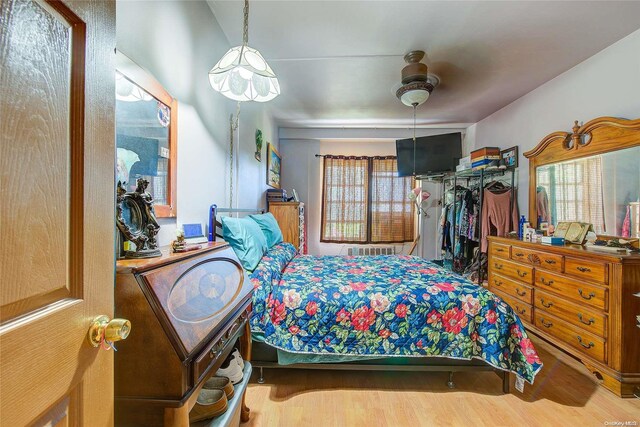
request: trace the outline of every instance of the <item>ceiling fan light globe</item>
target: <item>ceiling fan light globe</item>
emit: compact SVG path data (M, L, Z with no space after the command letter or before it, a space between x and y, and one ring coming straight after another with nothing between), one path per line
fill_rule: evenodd
M405 91L400 97L401 102L406 105L411 107L414 106L418 106L426 102L429 97L430 93L426 90L422 89L414 89L416 90Z

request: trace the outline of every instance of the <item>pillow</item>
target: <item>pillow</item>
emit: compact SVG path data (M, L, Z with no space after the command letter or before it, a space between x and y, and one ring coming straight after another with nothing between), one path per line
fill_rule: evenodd
M253 271L260 261L267 249L267 243L265 237L257 223L248 218L242 218L222 217L221 221L222 223L223 239L229 243L238 257L243 267L249 271Z
M279 226L274 216L270 213L263 214L249 215L250 218L257 223L266 238L268 248L271 248L275 245L283 241L283 235Z

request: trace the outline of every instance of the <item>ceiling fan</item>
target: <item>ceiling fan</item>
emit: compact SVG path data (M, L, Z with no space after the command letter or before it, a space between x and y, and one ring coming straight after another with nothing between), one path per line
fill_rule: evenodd
M440 80L436 75L428 73L428 68L426 64L420 62L425 55L425 51L415 50L408 53L403 57L407 64L402 70L402 85L396 90L396 97L404 104L414 108L426 102L434 88L438 86Z

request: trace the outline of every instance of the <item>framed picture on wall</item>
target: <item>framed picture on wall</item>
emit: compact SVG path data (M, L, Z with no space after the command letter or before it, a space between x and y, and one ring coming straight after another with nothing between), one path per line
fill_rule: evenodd
M267 183L270 187L281 189L281 158L278 152L272 144L268 142L267 155Z
M518 146L515 146L501 151L501 159L503 159L505 163L508 168L518 168Z

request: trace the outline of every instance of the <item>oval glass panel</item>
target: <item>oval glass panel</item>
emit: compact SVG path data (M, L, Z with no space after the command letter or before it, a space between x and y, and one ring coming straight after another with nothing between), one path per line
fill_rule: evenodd
M131 233L135 235L139 234L142 230L142 215L139 207L133 200L129 198L125 198L121 204L122 212L122 217L125 223L130 229Z
M239 267L230 261L222 259L214 259L195 266L188 270L176 281L167 298L167 306L171 314L178 320L185 322L198 322L215 316L223 311L234 300L241 290L242 280Z

